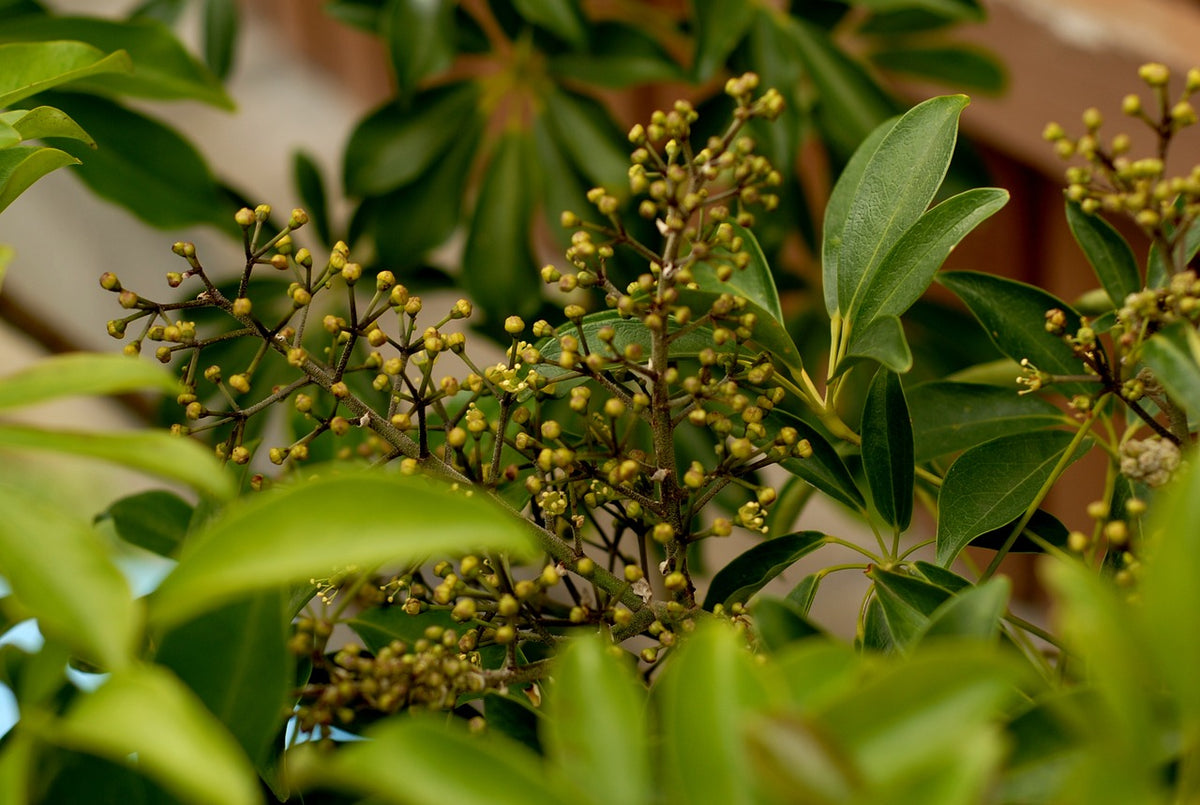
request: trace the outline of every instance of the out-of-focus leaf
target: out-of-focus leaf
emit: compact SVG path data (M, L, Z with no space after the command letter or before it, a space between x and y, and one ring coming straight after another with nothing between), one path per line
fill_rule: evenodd
M545 116L560 145L570 156L576 168L596 186L604 187L609 193L621 198L629 196L627 143L604 108L597 102L587 97L556 88L545 96Z
M123 51L109 53L82 42L64 41L47 42L17 42L0 45L0 107L7 107L25 98L67 83L103 73L130 73L133 68L129 55Z
M1114 227L1098 215L1090 215L1084 212L1078 203L1068 200L1066 204L1066 218L1073 235L1115 307L1120 307L1128 295L1135 293L1142 288L1140 272L1131 247Z
M164 557L174 556L186 537L193 513L194 507L174 493L163 490L151 490L127 496L116 501L98 517L111 519L116 533L122 540Z
M997 94L1003 92L1007 83L1007 76L1002 64L990 53L981 49L957 44L935 47L916 47L908 46L875 50L870 53L871 62L880 69L933 80L957 88L988 94Z
M377 21L382 39L387 45L389 57L397 83L397 94L400 105L407 107L421 79L449 67L455 56L455 26L454 3L447 0L389 0L378 13Z
M762 643L769 651L776 652L797 641L824 634L822 630L810 621L799 605L789 599L763 596L756 600L753 610L755 631Z
M1185 322L1177 322L1169 325L1153 335L1145 344L1142 351L1142 358L1153 371L1155 378L1166 390L1171 399L1181 406L1193 417L1200 413L1200 339L1194 327Z
M0 149L0 211L6 208L27 189L39 179L59 168L70 165L79 164L80 160L68 153L54 148L39 146L15 146Z
M395 640L410 644L423 637L425 629L431 626L440 626L444 628L455 628L459 626L446 610L429 610L418 615L409 615L402 606L372 607L361 610L345 622L363 641L364 646L374 654Z
M331 245L334 241L328 203L328 196L320 167L311 155L303 151L295 151L292 158L293 180L302 204L309 216L317 235L324 244Z
M203 28L203 47L205 62L214 75L223 80L228 77L234 62L239 26L239 16L237 0L205 0Z
M869 389L864 407L861 431L863 465L875 509L884 520L900 532L906 530L911 520L915 477L912 421L898 375L883 368L877 374Z
M88 353L70 353L46 358L31 366L0 379L0 411L43 403L63 397L104 395L144 390L154 390L172 394L179 393L179 382L161 367L144 361L133 360L125 356Z
M11 127L21 141L49 137L61 137L78 140L92 146L96 145L91 137L67 115L60 110L45 105L29 110L14 110L0 114L0 122Z
M969 448L1001 436L1069 424L1068 418L1050 402L1032 395L1017 395L1015 388L1002 388L985 384L936 381L916 386L906 391L914 429L916 461L924 462L945 454Z
M718 604L728 607L735 603L743 603L773 579L801 558L828 542L828 536L818 531L805 531L780 536L755 545L722 567L713 578L704 601L704 609L711 610Z
M581 9L578 0L513 0L513 4L519 14L528 21L551 32L577 49L585 49L588 39L588 26Z
M860 5L875 12L887 12L913 9L922 10L958 20L973 20L978 21L984 19L984 11L977 0L861 0Z
M126 16L131 19L141 17L155 19L169 26L173 25L177 22L187 3L187 0L145 0Z
M692 4L696 28L696 48L693 59L693 76L698 81L705 81L723 66L726 60L743 37L754 18L756 11L755 5L734 0L695 0Z
M844 752L807 721L789 714L773 716L756 721L748 732L748 738L754 750L752 756L756 778L762 781L773 802L833 803L854 801L853 795L861 789L860 775Z
M549 60L549 70L553 75L593 85L618 89L642 84L684 80L684 71L680 66L660 44L640 29L616 22L597 22L590 25L592 46L588 53L569 52L551 56Z

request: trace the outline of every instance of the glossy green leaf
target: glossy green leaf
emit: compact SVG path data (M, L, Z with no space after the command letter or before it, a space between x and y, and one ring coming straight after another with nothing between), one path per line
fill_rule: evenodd
M1073 235L1115 307L1123 305L1127 296L1141 290L1142 284L1139 268L1131 247L1114 227L1098 215L1090 215L1084 212L1078 203L1068 200L1066 204L1066 219Z
M205 0L203 26L203 48L205 63L214 75L220 79L227 78L233 65L239 29L239 14L237 0Z
M52 103L72 116L100 144L96 151L74 140L55 139L53 144L84 162L76 173L97 195L123 206L150 225L166 229L176 229L198 224L210 224L228 229L230 217L226 198L200 153L174 129L154 119L98 96L54 94Z
M810 621L800 605L788 599L764 595L755 600L752 612L755 632L764 647L771 652L777 652L789 645L798 641L823 634L822 630Z
M329 245L335 242L328 203L328 195L320 166L309 153L302 151L295 151L292 158L292 168L293 182L303 207L309 215L313 228L323 244Z
M58 86L95 75L112 72L129 73L133 68L129 55L123 51L107 54L103 51L82 42L66 41L48 42L17 42L0 45L0 107L8 107L23 99Z
M1039 495L1074 438L1074 434L1063 431L1018 433L995 439L964 452L946 473L939 495L937 538L937 562L947 568L971 540L1020 516ZM1069 461L1075 461L1085 451L1078 448Z
M27 426L0 424L0 448L46 451L97 459L136 470L165 479L182 482L200 491L218 498L228 498L234 494L234 484L209 449L194 441L173 436L164 431L143 430L105 433L68 430L49 430Z
M417 95L411 108L402 107L394 103L385 104L365 117L354 129L345 149L343 171L345 190L350 195L363 196L380 195L414 182L439 160L462 137L465 119L476 117L480 89L475 82L463 82L428 90Z
M586 48L588 37L588 26L581 9L578 0L513 0L513 4L518 13L526 20L551 32L577 49Z
M633 665L610 653L610 645L595 635L573 640L557 659L553 685L548 688L543 727L543 741L549 761L559 768L597 805L609 803L650 803L656 786L652 774L646 706L646 691L633 672Z
M132 71L94 73L76 80L75 87L156 99L183 99L198 100L231 111L235 106L216 76L192 56L168 28L156 19L140 18L120 22L92 17L56 17L31 15L0 24L0 42L76 40L108 52L124 50L132 60Z
M287 641L291 631L282 590L269 590L210 611L163 634L154 657L155 662L170 669L230 731L250 759L257 763L262 761L285 720L289 694L295 683L294 660L288 649Z
M397 96L401 105L408 106L421 79L450 67L455 55L455 28L454 3L443 0L389 0L379 11L378 21L381 36L387 47L390 61L397 84Z
M891 249L925 211L941 184L949 165L956 141L959 116L969 101L964 95L936 97L919 104L903 115L882 140L867 164L847 213L837 270L839 309L847 315L858 307L872 285L881 265Z
M804 531L773 538L755 545L732 560L719 570L713 578L704 601L704 609L711 611L718 603L728 608L735 603L743 603L773 579L800 559L828 542L828 536L818 531Z
M865 512L865 499L834 447L817 431L802 421L784 416L777 410L767 417L765 424L769 428L791 427L798 431L799 438L809 441L813 454L807 458L787 458L780 462L780 466L793 475L800 477L822 492L860 512Z
M872 595L861 618L860 628L855 643L856 649L887 654L892 653L896 647L896 642L890 630L889 624L878 596Z
M787 599L798 606L801 612L807 616L815 599L820 583L825 577L821 574L810 574L800 581L787 595Z
M0 150L0 211L6 208L19 196L40 178L62 167L77 164L81 161L70 154L54 148L37 146L14 146Z
M545 116L556 140L570 157L577 170L595 186L604 187L609 193L621 198L629 196L627 141L602 105L590 98L556 88L545 96Z
M0 122L11 126L21 140L39 139L45 137L61 137L79 140L89 145L96 145L91 137L67 115L60 110L46 106L40 106L31 110L14 110L0 114Z
M898 375L883 368L876 375L868 391L864 406L861 430L863 465L875 510L890 525L901 532L907 529L911 520L915 479L913 429L908 407Z
M85 660L109 671L129 665L141 633L141 610L134 602L127 581L109 558L103 543L86 522L72 515L68 506L56 506L17 487L0 485L0 565L0 573L7 579L19 603L38 620L41 631L50 640L61 641Z
M1065 425L1069 420L1057 407L1040 397L1017 394L1015 388L1003 388L984 384L937 381L915 386L907 391L914 432L916 462L924 462L946 454L966 449L1001 436Z
M658 42L641 29L629 25L608 21L590 23L592 46L588 53L568 52L549 57L549 70L552 75L593 85L618 89L650 83L684 80L685 74L682 68Z
M855 327L865 327L879 316L901 316L923 294L946 258L956 245L977 226L1004 206L1009 197L1006 191L993 188L979 188L956 195L925 212L900 238L883 259L877 275L853 304L847 317Z
M884 70L939 82L954 87L989 94L999 94L1006 88L1007 76L1002 63L990 53L982 49L956 44L934 47L920 47L906 46L875 50L870 53L870 60L875 66Z
M461 722L435 716L414 714L387 719L365 732L369 740L354 743L337 752L319 755L304 746L306 752L288 762L300 785L317 785L367 795L374 802L402 805L437 805L484 802L496 805L527 805L532 802L560 805L574 801L559 780L547 774L540 757L518 742L496 735L473 736ZM463 765L465 759L470 759L470 768Z
M931 583L953 593L958 593L973 586L968 580L954 572L935 564L919 560L912 565L913 569L917 571L920 575Z
M521 132L506 133L497 143L481 185L463 256L463 284L494 325L509 315L531 316L538 308L541 281L530 244L530 229L534 203L531 181L537 170L531 138Z
M1039 370L1053 374L1072 375L1082 373L1082 364L1074 355L1072 349L1059 337L1045 331L1045 312L1054 309L1062 310L1066 317L1066 332L1075 332L1080 325L1078 314L1067 304L1041 289L1013 280L983 273L961 271L942 273L938 279L964 302L1002 353L1016 361L1027 359ZM1067 395L1095 391L1094 385L1079 383L1064 383L1055 385L1055 389Z
M234 805L260 803L258 777L234 739L174 675L153 665L139 665L117 671L96 691L81 697L65 716L49 726L49 738L60 746L94 754L119 763L130 763L130 755L136 755L135 767L184 802L198 805L218 802Z
M929 618L935 610L951 597L944 589L915 576L872 566L866 575L875 582L874 593L882 609L890 635L897 648L905 649L914 643L927 626Z
M179 382L159 366L124 356L89 353L70 353L42 359L37 363L0 379L0 411L38 404L63 397L105 395L144 390L155 390L173 394L179 392Z
M0 116L0 149L4 149L9 148L21 142L22 138L19 132L4 119L13 113L5 113Z
M1002 618L1006 611L1012 585L1006 577L996 577L977 587L971 588L949 599L931 614L924 629L916 636L916 643L932 638L963 638L990 640L998 636Z
M895 316L879 316L866 326L855 331L834 374L839 375L856 363L863 361L874 361L894 373L906 373L911 369L913 361L912 353L899 318Z
M1178 322L1167 326L1147 340L1142 350L1142 358L1153 371L1155 378L1166 390L1171 399L1186 410L1193 417L1200 414L1200 339L1195 328L1184 322Z
M1017 539L1008 549L1008 553L1045 553L1045 543L1062 548L1066 547L1070 531L1059 519L1042 509L1038 509L1025 525ZM1020 517L1000 527L984 533L971 541L971 547L1000 550L1008 540Z
M696 47L693 59L693 76L698 81L707 80L725 65L726 60L744 36L756 13L756 6L737 0L692 0L696 30L695 39Z
M328 575L351 564L367 568L389 561L417 561L431 554L461 552L481 547L527 554L533 541L524 523L484 498L467 496L424 478L392 476L380 473L349 473L296 483L231 506L186 543L178 565L152 596L150 619L159 628L169 627L248 593ZM388 501L385 508L362 505L363 500ZM456 516L448 521L444 513L452 510Z
M722 624L702 624L664 671L654 690L659 706L663 737L661 769L669 792L668 801L715 802L736 805L755 803L751 761L744 734L750 714L765 704L767 693L760 672L740 635Z
M116 501L100 516L111 519L117 535L126 542L165 557L173 557L186 538L193 513L194 507L174 493L163 490L150 490L124 497Z

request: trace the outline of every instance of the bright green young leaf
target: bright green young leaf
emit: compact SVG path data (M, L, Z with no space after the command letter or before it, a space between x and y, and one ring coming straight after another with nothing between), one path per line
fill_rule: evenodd
M29 110L14 110L0 114L0 121L12 127L21 141L48 137L61 137L79 140L91 146L96 145L91 137L65 113L53 107L42 106Z
M905 649L914 643L927 626L929 618L935 610L951 597L949 592L915 576L872 566L866 575L875 582L875 595L881 607L892 639L898 648Z
M705 624L692 636L664 670L653 691L658 701L663 739L660 772L669 791L668 801L693 802L719 802L728 805L747 805L756 802L750 758L745 734L751 714L766 704L767 690L759 668L746 648L744 639L731 629L718 623Z
M1040 371L1063 375L1074 375L1082 372L1082 364L1074 355L1072 349L1058 336L1046 332L1044 325L1046 312L1052 309L1062 310L1067 319L1066 332L1074 333L1080 325L1079 316L1070 306L1043 290L1014 280L976 272L959 271L940 274L939 280L962 300L983 326L989 337L1001 352L1016 361L1027 359ZM1089 393L1095 390L1094 385L1079 383L1062 383L1054 387L1064 394Z
M527 21L546 29L562 39L576 49L586 48L588 37L588 25L577 0L513 0L513 4L519 14Z
M8 123L5 119L14 113L5 113L0 115L0 149L7 149L21 142L22 138L20 133Z
M986 801L993 792L994 780L1009 750L998 729L990 726L983 726L952 746L942 755L916 763L898 780L888 782L868 792L860 801L878 805L909 805L914 802L920 802L924 805L959 805Z
M639 28L615 22L591 22L591 47L588 53L570 52L554 55L549 58L549 72L553 75L593 85L618 89L655 82L683 81L685 77L683 69L658 42Z
M870 53L870 60L875 66L884 70L931 80L958 88L989 94L999 94L1005 90L1007 78L1003 65L990 53L981 49L957 44L936 47L914 47L910 45L876 50Z
M1001 620L1005 613L1011 590L1011 584L1006 577L996 577L977 587L971 588L952 597L936 609L930 616L925 627L915 638L916 643L932 638L968 638L984 640L991 640L999 634Z
M94 72L77 80L76 86L108 92L157 99L183 99L198 100L230 111L235 107L217 77L191 55L168 27L155 19L141 18L121 22L91 17L30 16L0 23L0 42L76 40L108 52L124 50L132 60L132 70Z
M283 723L289 695L295 683L294 660L286 645L290 632L289 617L285 612L285 598L281 590L268 590L211 611L166 632L158 643L155 662L172 670L229 730L252 761L261 763Z
M576 169L594 185L604 187L607 192L620 198L629 196L627 141L602 105L590 98L560 89L555 89L545 96L545 116L557 142L570 157Z
M425 77L449 67L455 56L455 30L454 3L443 0L388 0L379 11L378 21L382 38L387 45L389 58L397 84L397 94L400 106L407 107L412 100L417 84Z
M172 394L179 393L179 382L160 367L147 362L131 359L126 356L88 353L70 353L46 358L31 366L0 379L0 411L33 405L64 397L104 395L144 390L154 390Z
M956 141L959 116L969 101L964 95L936 97L917 105L901 117L882 140L869 161L847 212L837 271L839 309L846 315L855 310L874 284L880 266L890 250L902 236L923 214L937 191L948 168Z
M6 208L22 193L39 179L57 169L70 165L79 164L80 161L70 154L54 148L35 146L14 146L0 150L0 211Z
M112 72L129 73L133 68L128 54L123 51L108 54L83 42L55 41L51 42L17 42L0 45L0 107L8 107L21 100L60 85L99 74Z
M906 530L911 520L915 479L913 429L908 407L898 374L881 368L870 387L865 402L861 429L863 465L875 510L886 522L900 532Z
M223 80L227 78L233 65L239 29L239 12L236 0L205 0L203 27L203 47L205 62L211 72L218 78Z
M1066 218L1073 235L1115 307L1120 307L1128 295L1141 290L1142 284L1139 268L1131 247L1114 227L1098 215L1090 215L1084 212L1078 203L1068 200L1066 204Z
M559 768L596 804L625 803L632 805L651 802L656 788L652 772L646 713L646 691L634 674L632 664L610 654L606 641L595 635L573 640L557 659L553 685L548 688L545 708L547 717L542 725L543 739L549 761Z
M231 477L225 474L210 450L193 441L173 436L165 431L140 430L121 432L105 432L50 430L26 426L0 424L0 447L54 452L97 459L133 469L165 479L182 482L200 491L218 498L229 498L235 493Z
M449 803L491 803L495 805L528 805L532 802L560 805L578 801L563 782L548 775L541 759L531 750L513 740L497 735L472 735L460 721L431 715L405 714L384 720L364 733L369 740L354 743L337 752L317 754L308 750L288 763L301 787L316 785L369 796L372 802L400 805L445 805Z
M800 559L828 542L828 537L820 531L806 531L779 536L755 545L722 567L713 578L704 602L704 609L711 611L718 603L727 607L735 603L744 603L774 578Z
M1169 325L1153 335L1145 344L1142 351L1142 358L1153 371L1155 377L1163 386L1172 400L1182 407L1193 417L1200 414L1200 339L1195 328L1184 322L1177 322Z
M174 675L153 665L138 665L117 671L96 691L81 697L63 718L49 725L49 739L63 747L94 754L119 763L130 763L130 755L136 755L135 767L184 802L202 805L219 802L229 805L253 805L260 802L258 777L233 738Z
M1040 397L1016 394L1014 388L1003 388L984 384L937 381L916 386L906 391L913 423L916 462L924 462L946 454L966 449L998 437L1028 431L1044 429L1068 424L1068 419L1057 407Z
M186 538L194 507L174 493L163 490L152 490L127 496L116 501L99 517L111 519L117 535L126 542L165 557L173 557Z
M134 602L127 580L109 558L103 543L86 522L71 516L69 506L55 506L18 488L0 484L0 563L0 573L9 583L18 602L39 621L39 627L48 640L61 641L84 659L107 671L127 667L141 635L141 607Z
M5 244L0 244L0 290L2 290L7 270L15 256L15 251L9 246ZM0 396L5 393L4 386L6 381L0 378Z
M754 628L759 640L768 651L777 652L798 641L825 634L822 630L808 619L806 612L802 611L800 605L788 599L765 595L756 599L753 609Z
M947 568L971 540L1020 516L1039 495L1074 438L1074 434L1064 431L1020 433L995 439L964 452L948 470L940 490L937 533L937 562ZM1086 452L1087 442L1069 460L1073 462Z
M178 565L151 597L151 621L163 629L254 591L326 576L345 566L371 567L385 562L419 560L431 554L463 552L482 547L527 554L533 541L524 523L483 498L469 496L423 478L358 472L295 483L231 506L186 543ZM366 506L363 501L387 502ZM446 511L456 514L447 520Z
M724 65L726 60L743 37L754 18L756 11L755 5L734 0L693 0L692 4L695 17L696 35L696 48L693 59L693 76L698 81L705 81Z

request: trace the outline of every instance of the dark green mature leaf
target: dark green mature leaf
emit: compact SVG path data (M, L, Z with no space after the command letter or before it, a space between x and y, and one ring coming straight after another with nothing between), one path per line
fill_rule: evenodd
M62 137L78 140L90 146L96 145L91 137L74 121L60 110L45 105L29 110L14 110L0 114L0 123L11 127L21 141L49 137Z
M728 607L735 603L744 603L773 579L800 559L828 542L828 536L818 531L805 531L780 536L755 545L722 567L713 578L704 602L704 609L711 611L718 603Z
M822 630L810 621L801 606L788 598L778 598L771 596L762 596L756 600L753 610L755 631L765 647L772 652L777 652L797 641L824 634Z
M869 389L865 403L861 428L863 465L875 509L886 522L901 532L907 529L911 520L915 479L913 429L908 407L898 375L883 368L877 374Z
M862 617L861 635L856 639L856 648L887 654L893 652L896 646L896 642L890 630L888 622L878 596L872 595Z
M627 142L603 106L591 98L556 88L545 96L545 115L549 125L562 149L569 155L577 170L596 186L604 187L607 192L621 198L629 196Z
M1069 534L1067 527L1056 517L1041 509L1037 509L1029 520L1015 542L1008 549L1008 553L1043 553L1045 543L1062 548L1066 547ZM984 533L970 542L972 547L994 550L1000 550L1008 539L1020 518L1019 517L1000 527Z
M728 57L743 37L754 18L756 10L754 5L736 0L693 0L693 7L696 29L696 49L693 59L693 76L698 81L706 80L722 67Z
M779 428L786 426L797 429L800 438L808 441L812 449L812 455L807 458L787 458L779 465L793 475L800 477L822 492L860 512L864 512L866 506L864 497L835 449L820 433L805 423L788 415L779 409L775 409L764 422L769 431L778 432Z
M908 9L921 9L949 17L953 19L970 20L983 20L984 13L977 0L861 0L860 5L876 12L894 11Z
M1163 254L1157 243L1152 243L1148 253L1146 286L1150 288L1160 288L1165 287L1170 276L1175 273L1174 263L1168 261ZM1177 252L1183 266L1190 264L1200 250L1200 226L1193 223L1183 236L1183 243L1177 247Z
M455 57L455 28L454 3L443 0L389 0L377 17L382 38L387 46L389 58L397 84L397 95L400 106L408 106L421 79L449 67Z
M239 26L239 12L236 0L206 0L204 9L203 36L203 47L205 62L214 75L223 80L228 77L234 62Z
M39 179L59 168L71 165L79 164L80 160L68 153L54 148L38 146L14 146L0 149L0 211L6 208Z
M308 213L313 226L322 243L332 245L334 241L328 203L328 196L320 167L311 155L303 151L295 151L292 160L293 181L303 207Z
M895 316L879 316L863 328L854 331L846 350L835 371L835 376L839 375L855 364L865 360L874 361L889 370L898 373L906 373L911 369L913 361L912 353L899 318Z
M1021 433L998 438L968 450L961 455L946 474L939 496L937 539L937 562L948 567L966 545L981 534L1001 526L1019 517L1039 495L1074 438L1074 434L1063 431ZM1090 445L1090 440L1075 451L1069 461L1077 460Z
M546 717L542 724L543 742L549 760L560 769L596 804L625 803L651 803L655 787L652 773L646 707L646 691L633 672L633 666L610 653L611 646L598 635L573 640L557 659L553 685L547 690Z
M952 596L949 592L918 577L873 566L867 574L875 583L875 594L880 604L892 638L898 648L904 649L913 644L926 627L930 616Z
M154 658L156 663L171 669L230 731L255 763L263 761L285 718L288 695L294 683L293 658L286 645L290 630L282 589L262 592L211 611L166 632L162 637Z
M1195 328L1184 322L1175 322L1156 333L1145 343L1141 356L1172 399L1193 417L1200 413L1200 339Z
M110 518L117 534L122 540L164 557L173 557L186 538L194 507L174 493L163 490L151 490L120 498L97 518Z
M169 26L175 24L184 10L188 0L144 0L126 16L131 19L141 17L146 17L158 20Z
M953 593L958 593L973 586L971 582L954 572L935 564L923 561L913 562L913 567L920 575L931 583Z
M968 89L983 93L996 94L1003 92L1007 83L1007 76L1003 66L992 54L981 49L958 44L933 47L919 47L907 46L875 50L870 53L870 59L875 66L885 70L937 81L957 88Z
M478 117L479 85L474 82L461 82L431 89L417 94L411 109L389 101L362 119L351 134L344 153L343 178L346 193L355 196L371 196L380 195L412 183L424 174L463 137L464 131L473 128Z
M444 610L430 610L418 615L410 615L400 606L365 608L344 622L363 640L364 646L374 654L395 640L410 644L423 637L426 628L432 626L452 629L461 626Z
M808 615L820 584L824 577L822 574L810 574L800 581L787 595L787 600L795 604L803 614Z
M531 537L523 522L484 498L466 496L427 479L354 472L300 482L230 506L186 544L178 565L152 596L150 618L157 627L166 628L253 591L321 577L352 564L369 567L389 561L417 561L430 554L472 550L480 547L524 553L532 549ZM362 500L388 500L387 510L362 505Z
M6 514L0 520L0 574L7 579L18 602L29 613L37 617L41 631L49 640L62 642L84 659L108 671L128 667L141 634L141 616L124 576L108 557L104 544L86 522L73 516L66 507L54 506L20 488L0 484L0 510Z
M1098 215L1090 215L1084 212L1078 203L1068 200L1066 204L1066 218L1073 235L1115 307L1120 307L1128 295L1141 290L1142 284L1139 268L1131 247L1114 227Z
M532 138L523 132L508 132L497 142L481 186L463 256L463 283L492 325L501 322L508 315L530 315L536 311L540 301L540 280L530 244L530 228L534 202L531 178L537 174Z
M1019 362L1025 358L1040 371L1064 375L1079 374L1083 368L1069 346L1059 337L1044 331L1045 313L1052 309L1062 310L1066 317L1066 331L1074 333L1080 325L1079 316L1069 305L1041 289L1014 280L976 272L959 271L943 273L938 280L962 300L983 326L989 337L1002 353ZM1066 395L1095 391L1085 383L1057 383L1055 388Z
M1070 420L1057 407L1040 397L1016 394L1016 390L983 384L935 381L915 386L907 391L914 432L916 462L925 462L943 455L965 449L1001 436L1069 424Z
M100 74L112 72L129 73L133 68L128 54L123 51L108 54L83 42L57 41L53 42L19 42L0 45L0 107L7 107L25 98L67 83Z
M998 636L1002 618L1005 613L1011 591L1011 584L1007 578L997 577L952 597L936 609L930 616L925 627L916 638L917 643L933 638L967 638L983 640L990 640Z
M551 32L577 49L586 48L588 37L588 27L579 4L578 0L513 0L513 4L518 13L528 21Z
M682 81L685 76L683 69L657 41L638 28L615 22L597 22L590 25L592 45L588 53L569 52L551 56L549 60L549 70L553 75L597 86L619 89L648 83Z
M166 26L154 19L140 18L120 22L90 17L31 16L0 23L0 42L73 40L86 43L107 52L125 50L132 60L132 72L97 74L82 79L74 85L104 92L159 99L185 99L198 100L231 111L235 105L223 88L219 79L193 57Z

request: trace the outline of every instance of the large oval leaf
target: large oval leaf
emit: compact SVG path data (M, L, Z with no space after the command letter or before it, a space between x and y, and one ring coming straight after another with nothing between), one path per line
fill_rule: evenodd
M827 543L829 539L824 533L817 531L805 531L780 536L755 545L722 567L713 578L704 601L704 609L711 611L718 603L727 607L735 603L743 603L801 558Z
M916 461L924 462L946 454L966 449L1001 436L1069 424L1070 420L1050 402L1032 395L1018 395L1015 390L982 384L947 381L936 381L915 386L907 392L913 423Z
M124 51L108 54L83 42L69 41L17 42L0 45L0 108L10 106L25 98L64 84L93 75L109 72L129 73L133 68L128 54Z
M899 532L906 530L911 520L915 477L913 430L908 408L898 374L881 368L870 386L865 403L861 430L863 466L875 509L882 518Z

